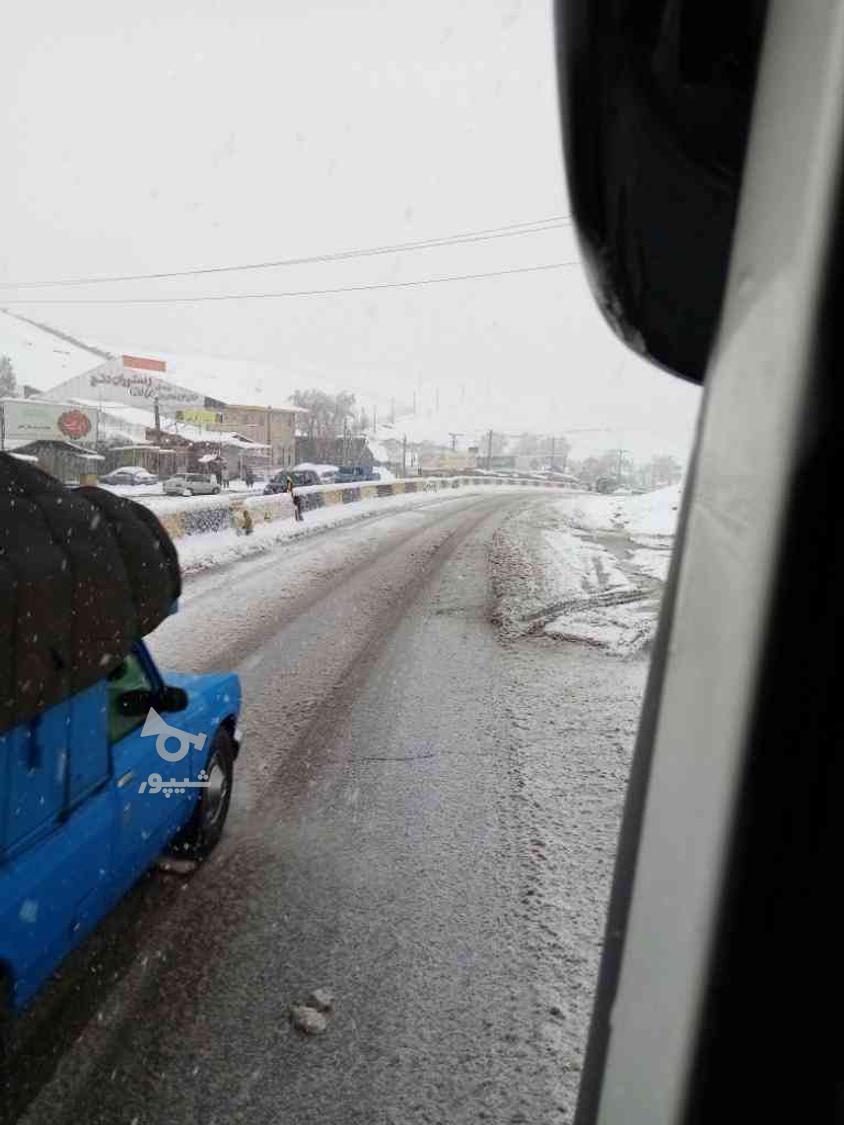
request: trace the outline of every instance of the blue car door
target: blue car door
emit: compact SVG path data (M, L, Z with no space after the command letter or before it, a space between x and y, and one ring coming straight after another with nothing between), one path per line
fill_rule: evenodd
M1 737L5 774L0 792L6 791L5 831L0 831L0 861L5 850L6 863L0 862L0 960L11 966L14 985L13 1002L17 1006L25 1002L61 958L95 925L108 903L114 812L109 787L109 765L105 715L105 691L101 682Z
M156 691L160 686L153 669L139 651L133 650L109 678L107 686L109 701L109 737L111 744L117 817L115 856L115 880L120 888L128 886L150 865L172 836L187 821L194 796L190 789L180 793L165 785L150 784L150 777L167 780L172 776L186 776L158 754L156 736L142 733L147 716L125 716L119 710L119 698L125 691Z

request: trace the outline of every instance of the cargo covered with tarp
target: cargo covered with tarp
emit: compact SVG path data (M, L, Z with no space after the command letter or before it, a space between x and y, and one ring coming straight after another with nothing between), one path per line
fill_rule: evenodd
M181 589L179 562L173 543L153 513L141 505L97 487L68 488L33 465L0 452L0 734L97 682L118 666L133 642L152 631L171 611Z

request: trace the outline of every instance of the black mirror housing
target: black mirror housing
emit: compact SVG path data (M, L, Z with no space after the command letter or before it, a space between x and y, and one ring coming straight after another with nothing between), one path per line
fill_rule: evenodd
M556 0L556 36L559 93L566 167L572 211L590 284L601 310L617 334L636 352L692 381L702 382L718 324L732 245L759 56L768 0L751 0L719 9L691 0Z
M145 689L134 689L125 691L118 697L117 708L120 714L126 717L138 717L145 716L152 708L162 713L178 712L187 708L189 700L187 692L179 687L165 685L158 693Z
M187 692L180 687L165 685L158 697L157 709L163 713L177 712L185 710L188 707L189 699Z
M156 700L155 694L151 691L146 689L133 689L122 692L117 700L117 710L124 717L138 717L146 715L151 707L155 706Z

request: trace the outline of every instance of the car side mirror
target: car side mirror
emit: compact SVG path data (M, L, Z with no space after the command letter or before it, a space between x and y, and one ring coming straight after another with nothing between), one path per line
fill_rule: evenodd
M166 713L182 711L188 706L189 698L187 692L179 687L165 685L158 693L147 689L133 689L125 691L118 697L117 704L118 712L125 717L140 717L145 715L153 708L162 713Z
M147 689L132 689L121 693L117 700L117 709L120 715L127 717L139 717L145 715L154 706L156 701L154 693Z
M732 244L759 56L767 8L766 0L751 0L716 11L690 0L556 0L556 31L560 103L569 192L583 260L596 301L616 333L637 352L692 381L702 381L718 323Z
M157 709L163 713L184 711L187 708L189 701L188 693L182 688L175 686L165 685L157 697L158 707Z

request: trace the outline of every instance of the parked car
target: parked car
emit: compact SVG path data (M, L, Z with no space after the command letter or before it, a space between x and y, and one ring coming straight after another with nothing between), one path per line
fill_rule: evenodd
M594 488L596 492L608 494L618 491L618 485L615 479L608 477L600 477L595 481Z
M215 475L211 474L189 473L183 473L172 477L164 482L163 489L166 495L196 495L219 494L220 486Z
M317 474L320 483L333 483L337 470L336 466L325 463L303 462L294 466L294 471L311 471Z
M263 490L265 494L277 494L286 491L288 477L292 480L294 487L317 485L324 483L314 470L290 470L279 472L272 477Z
M145 468L134 466L122 466L99 478L99 483L111 486L133 486L148 485L157 483L159 478Z
M335 483L363 483L379 479L375 475L372 469L361 466L341 466L335 475Z

